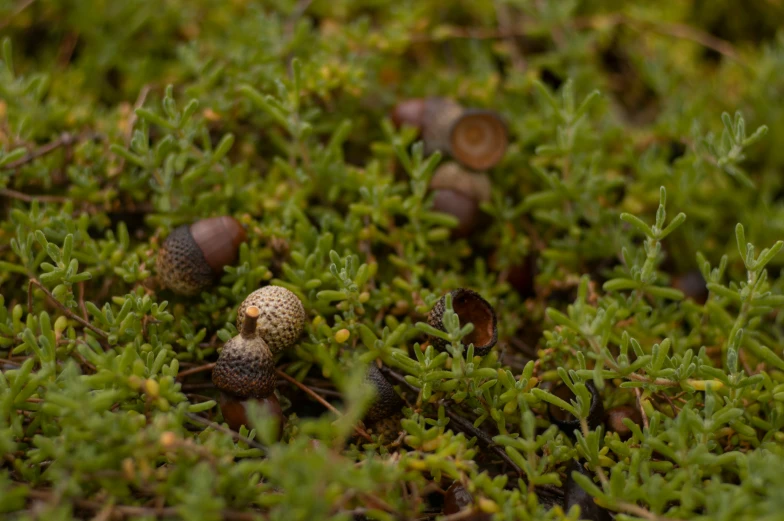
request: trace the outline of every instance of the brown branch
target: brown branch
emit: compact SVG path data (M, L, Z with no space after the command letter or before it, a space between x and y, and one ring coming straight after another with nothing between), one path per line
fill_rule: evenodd
M112 505L95 501L77 498L68 498L64 501L69 501L78 508L96 512L102 511L108 508L114 514L118 514L123 517L131 517L150 516L158 518L180 517L176 507L149 507L125 505ZM230 521L254 521L259 516L268 519L267 513L257 512L244 512L233 510L222 510L221 515L222 519ZM59 502L61 499L59 495L49 490L29 489L26 493L28 498L49 502Z
M109 335L104 331L94 326L84 319L73 312L55 298L52 293L35 278L30 278L28 286L28 311L32 313L32 286L35 286L42 290L50 299L65 315L74 320L83 326L89 329L104 339L107 339Z
M70 201L69 197L48 195L31 195L7 188L5 189L0 189L0 196L4 196L8 198L20 200L26 202L31 203L35 200L42 202L64 203Z
M296 386L301 390L317 401L326 408L339 417L343 416L337 409L314 391L304 384L277 368L276 370L277 375ZM353 426L356 433L364 438L368 441L372 442L372 439L368 433L358 426Z
M181 372L177 374L176 380L180 380L186 377L197 373L211 370L215 367L216 363L209 363L203 365L192 368Z
M18 168L63 146L71 145L81 138L77 138L69 133L62 133L59 137L48 143L37 148L32 152L29 153L24 157L16 161L4 165L0 168L10 170Z

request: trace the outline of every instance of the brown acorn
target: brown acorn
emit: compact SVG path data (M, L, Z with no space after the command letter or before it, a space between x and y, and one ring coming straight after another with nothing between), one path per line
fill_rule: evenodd
M371 364L367 373L366 381L372 384L376 391L376 396L372 404L365 414L364 422L373 423L388 418L399 412L403 403L402 399L398 396L393 387L384 376L375 364Z
M565 434L571 438L575 437L574 430L581 431L580 420L567 411L553 404L548 404L548 412L551 422L557 425ZM602 423L604 415L604 408L601 396L593 381L587 381L585 384L591 395L591 402L587 419L588 428L592 430L596 429ZM551 393L567 402L575 398L570 388L566 385L562 383L551 390Z
M161 246L156 263L157 272L163 285L178 294L189 296L193 296L210 287L223 272L224 266L231 265L237 261L239 245L247 239L246 231L236 219L226 216L200 220L190 225L183 225L173 230Z
M286 419L281 407L278 399L274 392L267 397L258 399L252 398L242 399L224 392L219 392L219 404L224 420L232 430L238 431L243 424L250 429L250 425L247 415L247 409L250 402L256 402L268 411L266 412L275 417L278 421L278 438L282 433Z
M467 509L473 509L473 498L469 491L459 481L455 481L447 490L444 499L443 514L448 515L456 514ZM475 510L473 513L462 518L471 521L489 521L492 515Z
M638 425L642 425L642 417L640 412L636 407L629 405L622 405L611 408L607 411L605 417L606 424L609 431L615 432L619 435L621 439L628 439L632 434L632 430L623 423L623 419L628 418Z
M421 129L426 154L441 151L447 153L459 161L463 166L475 170L486 170L498 164L505 154L508 143L508 131L505 123L496 112L482 109L464 108L452 99L438 97L406 100L398 104L393 111L392 116L396 124L400 125L404 123Z
M226 343L221 352L212 373L212 381L216 388L223 392L240 399L252 398L264 398L273 393L276 381L274 357L267 344L258 333L257 324L260 314L259 307L250 306L244 311L245 319L240 334L232 338Z
M475 329L466 337L462 339L462 343L466 346L474 344L474 354L480 356L486 355L496 343L498 335L496 314L493 307L475 291L463 288L459 288L448 293L452 295L452 304L454 312L458 315L461 326L471 322ZM429 325L442 331L446 331L442 322L445 309L446 295L443 295L436 303L428 315L427 321ZM437 337L431 337L430 341L438 351L446 350L447 342Z
M491 183L487 175L483 173L474 173L464 169L458 164L454 162L448 162L439 166L435 172L430 184L430 188L434 195L432 210L452 215L458 219L458 226L452 230L452 236L456 238L466 237L472 232L476 225L480 213L479 204L490 200Z
M306 314L302 303L294 293L283 287L270 285L259 289L250 294L239 307L237 319L237 328L242 330L246 310L251 306L257 307L261 311L256 327L259 335L266 343L274 354L290 347L295 343L303 331L306 318Z

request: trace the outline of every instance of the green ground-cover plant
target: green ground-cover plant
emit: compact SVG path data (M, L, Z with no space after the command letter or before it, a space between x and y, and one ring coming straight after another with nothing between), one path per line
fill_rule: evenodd
M561 505L567 465L577 457L590 472L572 478L618 520L772 520L784 517L784 154L784 5L777 1L740 4L723 0L655 2L498 0L493 2L404 0L146 1L0 0L0 512L10 519L442 519L443 491L457 479L473 494L475 508L498 519L580 519ZM466 239L452 239L455 217L433 211L428 185L442 155L426 156L413 128L394 128L388 112L402 98L439 94L504 115L511 141L503 161L491 170L492 198L482 205L487 224ZM278 387L288 421L279 442L273 421L253 407L253 431L225 428L208 371L224 342L236 334L236 308L247 294L266 284L285 286L301 299L309 316L302 338L278 360L278 368L338 409L335 415L282 377ZM249 230L235 266L226 267L216 287L196 297L178 297L157 283L155 261L164 238L177 226L217 215L233 215ZM426 314L442 295L457 287L473 288L496 307L499 344L483 358L464 340L473 326L461 324L448 303L443 332L426 325ZM373 395L359 372L377 360L406 401L395 437L357 426ZM628 438L588 423L592 381L606 408L630 404L642 414ZM562 433L547 415L551 405L582 419L579 432ZM696 271L708 283L702 296L678 282ZM576 396L567 402L549 391L561 382ZM435 351L428 334L449 342L446 352ZM514 277L535 277L522 292Z

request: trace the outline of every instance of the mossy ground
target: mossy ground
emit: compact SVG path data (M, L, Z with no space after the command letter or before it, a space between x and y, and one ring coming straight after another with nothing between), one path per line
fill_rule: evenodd
M685 1L391 0L0 1L0 285L0 509L8 519L435 519L442 515L444 493L457 479L472 493L475 508L501 519L578 519L561 507L567 468L577 458L587 471L574 480L617 519L775 520L784 517L784 253L784 32L782 2ZM465 105L497 110L509 125L510 146L502 162L489 171L493 186L481 226L467 238L450 239L455 220L431 210L430 177L440 158L423 158L413 129L395 129L387 117L396 101L424 95L450 96ZM288 419L280 442L270 418L251 409L254 429L233 433L224 426L208 371L223 343L235 334L236 310L246 295L266 284L284 285L300 296L309 317L301 340L278 359L278 391ZM159 286L154 263L163 240L176 226L217 215L233 215L248 228L248 241L213 289L191 299L175 295ZM459 341L469 332L446 313L448 353L427 348L426 314L441 295L457 287L473 288L497 308L499 344L481 359ZM361 368L377 361L406 401L401 418L376 427L359 423L369 399ZM598 387L605 410L628 404L641 414L625 438L588 418L590 379ZM586 420L578 433L561 433L548 417L551 404ZM564 380L578 397L566 404L548 391Z

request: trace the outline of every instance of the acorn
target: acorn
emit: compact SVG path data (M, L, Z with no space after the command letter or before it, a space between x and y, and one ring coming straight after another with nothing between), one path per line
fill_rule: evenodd
M421 130L426 154L431 154L436 151L446 152L466 167L475 170L486 170L498 164L505 154L508 143L508 131L506 125L498 113L490 110L467 108L450 99L438 97L431 97L423 99L412 99L401 102L393 109L392 118L397 125L408 124Z
M471 322L475 328L471 333L462 339L462 343L466 346L474 344L474 354L480 356L486 355L496 343L498 335L496 314L493 307L475 291L463 288L459 288L447 293L452 295L452 304L454 312L458 315L461 326ZM443 295L436 303L428 315L427 321L429 325L442 331L446 331L442 322L445 307L446 295ZM430 341L438 351L446 351L447 341L436 337L431 337Z
M443 514L448 515L456 514L467 509L473 509L473 498L469 491L465 488L461 482L455 481L447 490L444 499ZM471 521L489 521L492 515L475 510L469 517L462 518Z
M430 188L433 193L433 210L452 215L458 219L458 226L452 230L452 236L456 238L466 237L472 232L476 225L480 211L479 206L481 202L485 202L490 200L491 185L488 176L483 173L474 173L464 169L456 162L448 162L439 166L435 172L430 184Z
M607 411L605 416L605 420L608 430L616 433L624 440L632 436L632 430L624 424L623 419L628 418L638 425L642 425L642 417L640 412L636 407L629 405L622 405L611 408Z
M247 239L246 231L236 219L228 216L224 216L200 220L190 225L183 225L174 229L162 244L156 263L157 272L163 285L176 293L187 296L193 296L210 287L223 272L223 267L237 262L239 245Z
M704 304L707 300L709 292L707 288L705 279L699 270L691 270L673 278L671 286L683 292L686 298L690 298L700 304Z
M593 474L586 469L582 464L574 460L567 466L566 473L566 481L564 485L564 512L568 512L572 506L577 505L580 507L580 519L592 521L610 521L611 517L608 511L596 504L592 496L582 489L572 476L572 472L577 472L593 479Z
M251 306L257 307L261 313L256 325L259 337L263 338L270 350L275 354L292 346L303 332L306 315L302 302L294 293L283 287L270 285L259 289L248 295L239 307L237 319L237 329L242 330L246 311Z
M278 438L282 433L286 419L281 407L278 399L274 392L267 397L259 399L249 398L244 400L226 393L220 391L219 396L219 404L224 420L232 430L239 431L240 427L244 425L249 428L249 423L247 415L248 404L253 401L265 408L268 414L274 416L278 421Z
M557 425L565 434L571 438L575 437L574 430L581 431L580 420L570 413L553 404L548 404L548 412L551 422ZM592 430L596 429L602 422L604 415L604 408L600 394L593 381L589 381L585 384L591 395L591 403L587 420L588 428ZM562 383L551 390L551 393L567 402L575 398L570 388L566 385Z
M219 390L239 398L263 398L269 396L274 390L276 381L274 357L268 345L259 333L257 323L260 316L260 309L255 306L249 306L243 312L245 319L240 330L240 334L229 340L222 349L212 373L212 381Z
M372 404L365 414L364 421L368 423L374 423L390 417L399 412L403 403L402 399L398 396L393 387L381 372L375 364L371 364L366 377L366 381L372 384L376 391L376 396Z

